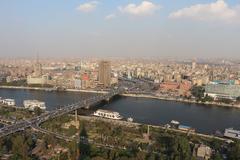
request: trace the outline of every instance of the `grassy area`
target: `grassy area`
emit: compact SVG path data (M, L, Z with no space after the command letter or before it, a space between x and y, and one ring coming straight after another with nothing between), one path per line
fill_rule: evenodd
M64 124L72 122L75 118L70 115L64 115L64 116L49 120L45 122L40 126L43 128L70 136L76 135L76 141L67 142L63 139L58 139L50 134L44 134L36 132L33 132L29 129L22 133L17 133L4 139L0 140L0 156L6 153L13 154L14 159L33 159L47 156L47 159L59 159L63 160L70 159L76 159L76 157L80 157L80 159L107 160L124 160L128 159L133 160L191 160L196 158L193 153L195 144L205 144L213 149L213 154L211 159L215 160L216 159L221 160L223 154L233 158L229 159L236 159L240 152L240 143L229 144L223 143L225 142L209 138L204 138L177 132L170 131L166 129L156 128L150 128L150 135L146 139L147 125L131 126L127 126L97 119L94 120L80 119L80 129L70 125L69 129L63 128ZM85 137L91 143L85 143L87 142L80 137ZM56 151L59 147L62 151ZM20 150L18 146L23 146Z
M7 119L14 119L19 120L32 118L34 115L34 113L28 110L24 109L17 109L13 107L10 107L2 105L0 107L0 116L1 116Z
M141 125L134 127L127 126L115 124L109 122L98 120L86 120L80 119L80 128L84 128L86 131L88 139L93 141L94 143L105 144L109 146L115 146L119 147L117 153L114 152L113 154L120 154L121 147L131 151L137 149L138 153L131 156L139 156L136 154L144 154L145 157L147 152L151 151L155 157L160 153L164 159L169 156L178 156L181 149L186 150L185 156L192 157L195 144L202 144L206 145L210 147L214 150L214 153L226 154L227 150L225 149L230 145L225 142L210 138L206 138L193 135L188 135L185 133L176 132L165 129L157 128L150 127L150 133L149 137L146 137L147 129L147 125ZM65 129L62 127L64 123L68 123L74 120L74 116L63 116L65 117L54 119L46 122L41 126L46 129L67 135L71 136L79 134L79 130L73 126L69 129ZM99 151L97 148L94 152L106 152L104 151ZM129 154L124 151L124 155ZM93 148L96 145L92 144Z

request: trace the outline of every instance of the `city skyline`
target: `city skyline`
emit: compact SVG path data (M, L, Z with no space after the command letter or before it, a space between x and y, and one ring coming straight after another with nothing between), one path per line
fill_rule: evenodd
M70 2L64 1L52 2L42 1L11 1L13 2L4 1L0 2L0 15L1 19L0 26L0 57L35 57L38 51L42 57L115 57L128 57L147 58L151 57L162 58L180 58L184 57L189 58L240 58L239 54L240 48L238 44L240 35L240 3L236 0L203 0L205 1L196 0L176 2L163 0L142 1L138 0L129 1L125 0L116 2L103 0L96 1L82 0L75 0Z

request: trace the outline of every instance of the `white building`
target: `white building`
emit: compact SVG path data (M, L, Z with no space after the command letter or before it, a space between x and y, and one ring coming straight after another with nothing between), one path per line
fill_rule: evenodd
M27 79L27 84L34 85L32 84L37 84L44 85L42 84L47 84L50 82L48 82L50 78L49 79L49 75L43 75L42 72L42 66L37 60L37 62L34 66L34 72L33 74L28 76Z
M9 106L15 106L16 104L14 99L4 99L3 98L2 103Z
M43 75L39 77L35 77L31 75L27 77L27 84L31 84L29 85L34 84L48 84L49 78L49 76L47 75Z
M212 153L212 149L209 147L205 145L202 144L198 147L197 152L197 158L200 159L207 160L211 158Z
M81 89L82 87L82 81L79 79L75 79L74 82L75 89Z

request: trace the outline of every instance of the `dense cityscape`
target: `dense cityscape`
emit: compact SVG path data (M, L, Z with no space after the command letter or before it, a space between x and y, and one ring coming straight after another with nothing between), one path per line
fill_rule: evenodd
M117 1L95 0L73 0L69 1L61 0L21 1L0 1L0 160L240 160L240 50L239 46L240 38L240 2L235 0L183 0L179 1L159 0L127 0Z
M41 90L45 92L93 92L97 94L104 95L112 90L116 90L114 93L118 94L117 88L124 86L124 96L149 98L153 98L170 101L178 101L181 103L195 103L204 104L211 108L210 104L221 107L239 108L240 102L239 65L237 62L224 60L211 62L207 61L189 60L182 61L140 60L69 60L43 60L36 58L35 60L21 59L1 59L1 88L11 90ZM157 158L164 157L171 153L159 151L156 145L164 145L159 142L157 134L167 132L168 136L175 135L180 136L179 142L173 142L181 146L189 142L189 152L178 156L185 156L208 159L214 157L222 158L226 157L229 150L225 148L238 139L239 131L235 129L226 128L223 133L211 133L214 135L199 134L195 128L185 125L180 124L180 122L173 120L167 124L157 125L140 123L129 117L125 120L121 120L121 115L116 115L115 112L107 112L104 110L98 110L92 114L103 118L97 119L85 112L86 108L95 110L99 107L94 107L102 98L88 105L84 101L84 107L77 103L77 108L67 107L66 113L70 113L67 118L59 119L63 114L60 109L54 113L49 112L45 103L37 100L25 100L23 105L18 106L12 97L1 97L1 120L6 126L15 124L17 129L0 130L3 137L8 136L15 132L18 139L17 143L25 143L24 137L19 137L19 128L24 129L25 138L31 140L32 146L26 145L25 151L30 150L31 154L41 159L52 157L79 156L86 153L81 152L81 147L72 148L66 147L66 143L73 142L80 135L79 146L82 139L83 147L91 146L103 148L109 151L121 147L128 152L135 152L133 153L122 153L123 155L114 151L113 156L133 157L139 154ZM110 129L111 135L116 131L123 134L131 135L134 130L142 130L137 134L142 134L142 140L130 143L133 139L123 141L117 145L110 141L100 138L92 133L97 131L92 131L90 126L95 125L97 130L105 128L98 122L117 124L112 128L104 129L104 132ZM4 147L1 151L3 157L22 156L29 156L27 153L11 150L7 144L16 145L9 138L1 142ZM42 156L42 134L48 135L56 146L50 143ZM33 121L31 127L39 132L33 133L28 129L29 125L21 124L25 121ZM44 117L40 121L39 128L34 126L41 116ZM81 133L90 136L85 145L85 136L81 137ZM38 140L33 142L32 136L40 136ZM55 142L64 139L64 146ZM82 127L86 127L88 132L84 133ZM115 115L117 120L103 120L106 118L111 119L115 119ZM197 142L194 142L192 138L196 136ZM94 157L89 152L86 156ZM214 148L217 143L219 148ZM75 109L75 113L71 116L71 114ZM107 101L116 101L114 100L109 100L110 96ZM70 150L73 155L69 155ZM147 148L143 147L148 144ZM175 152L170 155L174 156ZM113 121L121 121L120 123ZM148 129L144 131L146 126ZM130 146L130 150L126 148ZM100 151L104 153L108 151ZM39 117L34 119L34 116Z

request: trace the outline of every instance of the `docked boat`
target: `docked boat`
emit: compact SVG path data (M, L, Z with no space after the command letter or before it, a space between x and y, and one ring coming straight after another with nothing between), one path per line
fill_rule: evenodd
M94 116L106 118L110 119L119 120L124 118L117 112L116 112L105 110L100 109L96 111L93 113Z
M5 99L1 100L2 103L8 106L15 106L16 104L16 103L14 99Z
M232 128L227 128L229 129L225 129L224 136L230 138L240 139L240 131L239 130L235 130Z
M133 118L132 117L128 117L130 118L127 118L128 123L129 122L133 122Z
M173 128L177 129L179 126L180 124L181 123L175 120L173 120L170 122L170 126Z
M195 129L189 126L183 125L179 125L178 129L183 131L194 132L195 132Z
M173 120L169 123L176 125L179 125L181 123L175 120Z
M35 108L39 108L43 110L47 109L46 108L45 102L43 102L36 100L26 100L22 103L24 104L24 108L26 108L33 111Z

